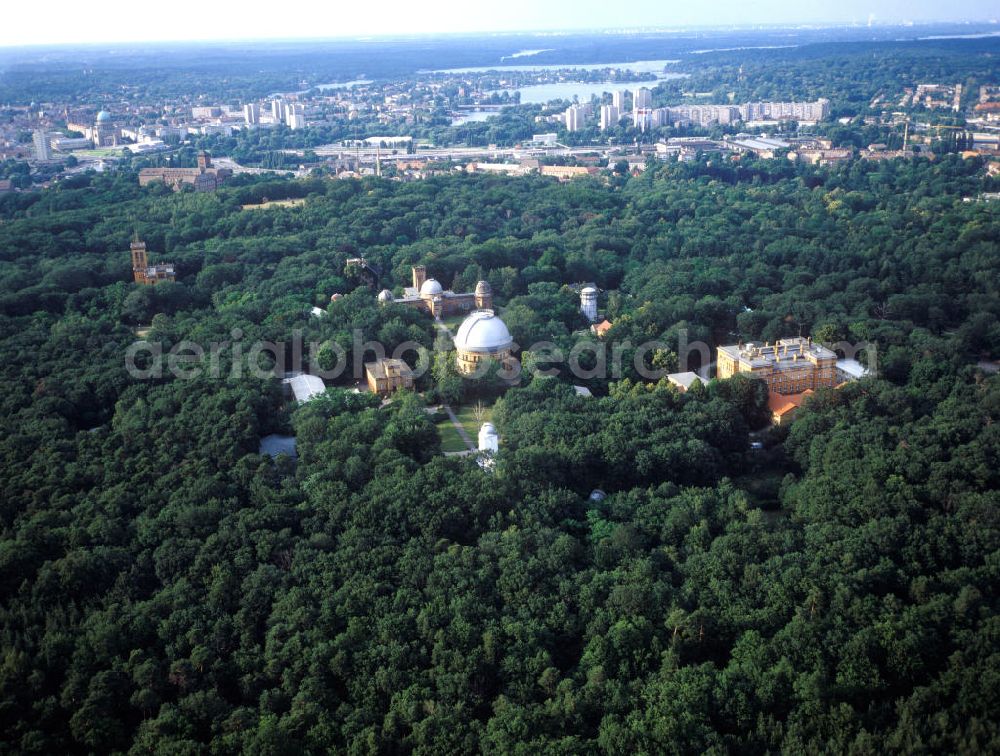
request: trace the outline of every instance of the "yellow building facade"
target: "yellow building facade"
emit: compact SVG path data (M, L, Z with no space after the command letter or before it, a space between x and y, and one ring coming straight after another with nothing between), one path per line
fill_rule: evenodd
M717 377L721 379L729 378L738 373L744 373L765 381L770 392L783 395L794 394L823 387L835 387L839 382L837 371L837 354L831 350L812 342L811 338L797 337L770 342L738 344L717 347Z

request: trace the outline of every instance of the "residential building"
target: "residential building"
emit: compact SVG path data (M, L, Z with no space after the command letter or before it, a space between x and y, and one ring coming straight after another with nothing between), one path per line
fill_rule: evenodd
M652 101L651 90L645 87L640 87L633 91L633 112L639 111L641 109L652 109Z
M795 418L799 409L814 392L811 388L799 393L786 395L771 393L768 398L768 406L771 413L772 423L777 426L785 426L791 423Z
M603 131L618 125L620 118L620 111L618 107L614 105L602 105L600 109L600 129Z
M626 90L617 90L612 93L612 107L617 108L619 113L623 113L627 111L626 104L626 97L627 93Z
M258 103L246 103L243 108L245 124L249 125L258 125L260 122L260 108Z
M271 104L271 113L273 121L280 124L285 122L286 115L285 104L283 100L279 98L272 101Z
M596 174L599 170L595 167L579 166L541 166L539 171L541 175L555 177L562 181L566 181L575 178Z
M221 117L222 113L221 107L215 106L198 106L191 109L192 118L196 120L204 120Z

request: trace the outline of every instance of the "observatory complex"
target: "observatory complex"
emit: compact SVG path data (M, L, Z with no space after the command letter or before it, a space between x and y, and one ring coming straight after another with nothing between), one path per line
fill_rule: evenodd
M442 285L434 278L427 278L425 266L412 267L413 286L404 288L404 296L396 299L388 288L383 290L378 294L378 300L381 305L392 303L413 307L427 312L435 318L439 318L474 310L487 310L492 308L492 289L486 281L479 281L474 292L458 293L443 289Z

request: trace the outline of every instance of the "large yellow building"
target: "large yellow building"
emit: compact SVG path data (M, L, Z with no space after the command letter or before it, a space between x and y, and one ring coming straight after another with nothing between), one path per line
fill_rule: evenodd
M776 394L797 394L822 387L833 387L841 383L837 370L837 355L832 350L812 342L811 338L798 337L778 340L772 343L749 343L717 347L717 377L724 380L738 373L744 373L765 381L770 392Z
M385 358L365 363L367 380L370 391L381 396L388 396L401 389L412 389L414 384L412 370L402 359L395 359Z

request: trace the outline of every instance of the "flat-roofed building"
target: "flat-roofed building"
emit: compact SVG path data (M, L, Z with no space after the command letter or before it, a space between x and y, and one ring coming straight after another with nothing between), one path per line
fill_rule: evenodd
M388 396L401 389L412 389L414 384L412 369L402 359L384 358L365 363L366 376L369 388L372 392L381 396Z
M594 174L598 172L597 168L582 166L541 166L540 171L541 175L555 177L563 181Z
M771 393L784 394L797 394L809 389L835 386L841 382L838 378L836 353L820 344L813 343L811 338L798 337L779 340L775 342L754 343L720 346L717 350L717 374L720 379L730 378L737 373L747 374L765 381Z

